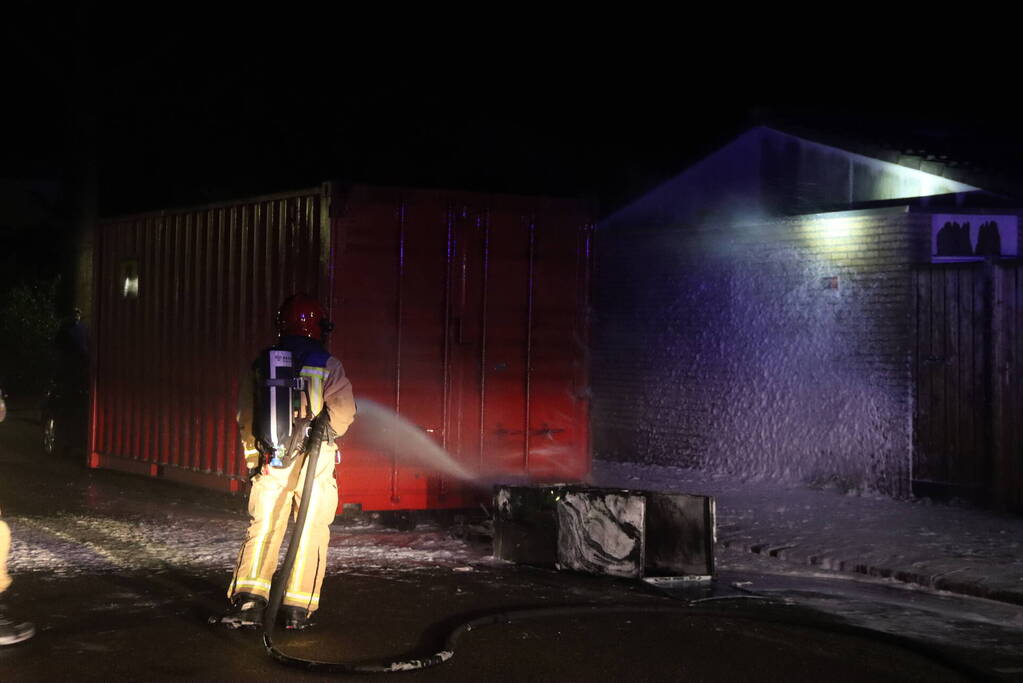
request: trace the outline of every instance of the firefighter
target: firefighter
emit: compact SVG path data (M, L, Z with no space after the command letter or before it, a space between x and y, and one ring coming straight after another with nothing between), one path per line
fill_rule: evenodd
M356 411L351 385L339 360L325 351L324 342L332 327L319 303L309 295L295 294L284 301L276 317L279 339L275 349L290 351L295 372L303 379L302 390L296 392L296 415L316 415L325 410L329 419L316 464L315 482L292 576L277 579L287 581L280 612L286 629L302 629L310 625L310 615L318 609L330 531L339 501L334 466L341 458L334 440L345 433L352 422ZM298 508L306 475L306 457L297 457L290 462L280 462L257 436L260 432L259 374L254 363L253 371L245 374L239 398L239 429L252 481L248 504L250 525L236 565L228 592L231 608L221 621L232 628L254 628L261 625L288 520Z
M10 544L10 532L6 523L0 520L0 646L9 645L29 639L35 634L34 626L28 622L16 622L9 619L5 616L2 604L3 594L12 582L7 572L7 560Z

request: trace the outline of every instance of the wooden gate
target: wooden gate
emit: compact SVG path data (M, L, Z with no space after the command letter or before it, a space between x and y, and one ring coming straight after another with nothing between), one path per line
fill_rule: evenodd
M1018 304L1023 302L1023 274L1018 266L987 263L958 263L921 266L914 273L916 329L913 364L916 393L914 406L912 487L914 494L941 497L958 497L1003 508L1021 509L1020 457L1023 452L1023 431L1017 419L1023 406L1023 342L1015 332L1023 329L1023 315Z
M1023 267L1017 264L997 266L993 272L992 290L994 301L992 324L993 349L992 426L992 466L993 470L992 493L999 506L1023 512L1023 396Z

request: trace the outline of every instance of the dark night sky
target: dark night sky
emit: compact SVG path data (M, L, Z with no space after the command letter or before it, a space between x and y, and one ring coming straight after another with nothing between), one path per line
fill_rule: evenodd
M598 31L580 24L548 26L535 17L522 26L477 19L465 29L419 30L411 18L414 40L392 23L368 21L350 13L254 16L205 6L98 10L78 15L38 3L14 2L3 42L9 137L0 177L67 177L70 156L69 113L96 112L101 214L109 215L312 185L331 178L388 184L582 196L597 199L605 211L679 171L758 120L755 111L797 111L849 130L877 116L914 128L936 124L960 131L1011 129L1015 119L997 102L976 95L993 75L964 68L920 69L871 48L866 37L857 51L838 34L796 41L776 33L754 41L720 25L688 24L687 33L659 32L658 18ZM833 62L818 50L830 43L841 45Z

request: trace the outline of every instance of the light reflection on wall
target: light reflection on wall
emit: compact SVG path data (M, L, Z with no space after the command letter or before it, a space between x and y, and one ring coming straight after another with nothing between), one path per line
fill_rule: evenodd
M819 214L809 217L799 227L809 249L833 261L838 261L863 248L863 217L858 215L844 212L837 214Z
M821 218L817 219L820 229L820 234L827 244L843 243L851 237L854 233L853 218L846 216L838 216L840 217Z

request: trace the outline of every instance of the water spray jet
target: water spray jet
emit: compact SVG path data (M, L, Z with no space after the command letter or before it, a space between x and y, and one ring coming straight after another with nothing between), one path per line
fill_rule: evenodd
M351 429L350 438L367 447L370 452L379 456L391 456L396 462L415 465L465 481L474 481L478 476L458 462L440 445L433 440L423 427L414 424L392 410L372 400L360 398L358 402L358 417Z

